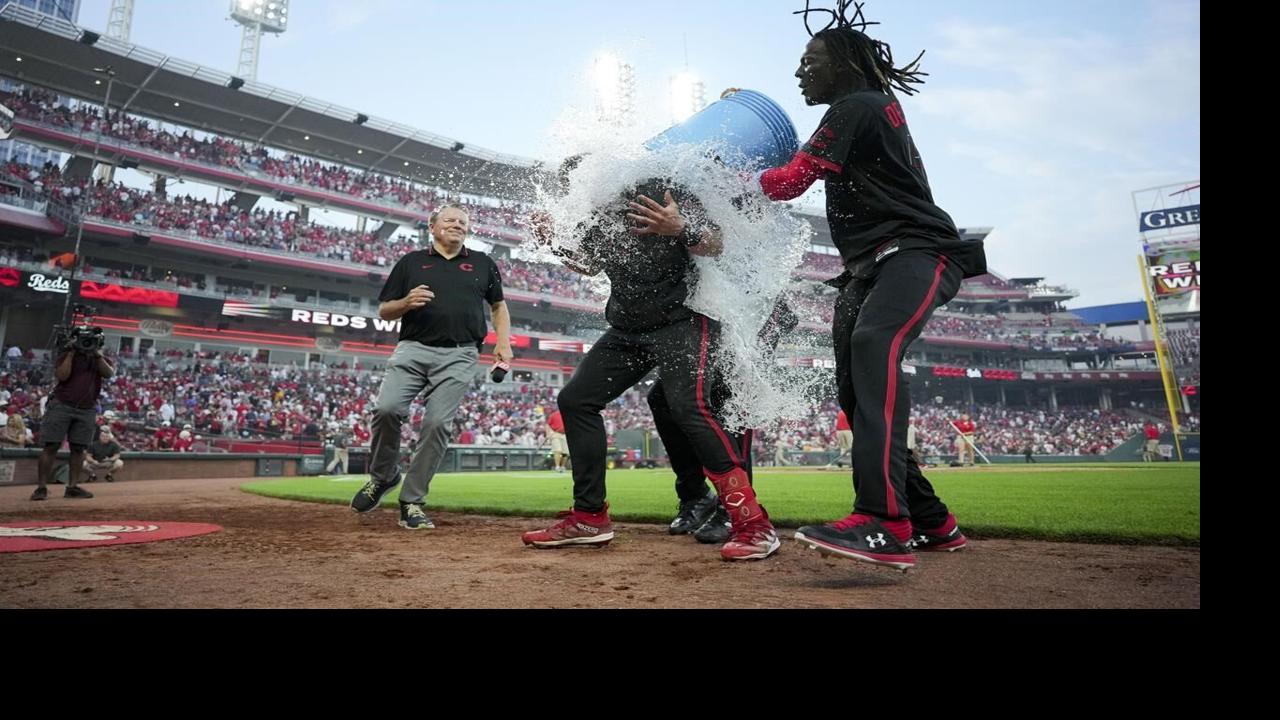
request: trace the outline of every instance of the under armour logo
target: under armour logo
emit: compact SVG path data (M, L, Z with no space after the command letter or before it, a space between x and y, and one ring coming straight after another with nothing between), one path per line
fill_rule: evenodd
M869 547L874 549L879 546L885 546L887 542L884 537L884 533L879 533L874 537L869 535L864 537Z

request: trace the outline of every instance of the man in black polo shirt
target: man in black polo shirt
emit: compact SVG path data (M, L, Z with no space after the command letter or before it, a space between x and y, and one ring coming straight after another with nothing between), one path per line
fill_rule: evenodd
M966 545L955 519L908 455L909 394L900 363L935 309L956 295L962 279L986 272L983 243L962 238L950 216L935 204L925 171L894 90L910 94L920 81L916 61L902 68L893 67L888 46L865 35L860 7L852 20L842 16L843 6L832 27L812 35L795 74L808 105L831 105L818 129L787 166L766 171L759 178L762 191L773 200L793 200L819 178L825 181L828 223L846 271L830 283L842 289L835 306L833 337L836 352L838 401L850 420L855 439L852 455L855 502L852 515L828 524L799 528L796 539L823 552L904 570L915 566L915 549L956 551Z
M612 284L605 315L610 327L593 346L557 398L573 462L574 502L572 511L548 529L524 533L523 542L538 548L608 544L614 535L605 500L606 435L601 410L656 367L671 414L732 518L732 534L720 551L725 560L765 559L781 545L764 509L758 504L745 467L740 436L726 432L715 411L728 388L712 362L719 339L719 324L685 306L693 254L717 255L721 248L720 231L706 222L696 198L668 181L655 178L600 210L578 229L581 235L577 253L567 253L566 265L589 275L604 271ZM535 232L545 241L550 239L546 224L535 224Z
M429 224L434 243L426 249L407 253L392 270L380 294L379 316L385 320L401 320L400 340L388 363L373 414L370 479L354 497L350 506L359 513L375 510L382 496L400 482L399 458L402 423L407 419L411 402L425 389L426 397L420 436L400 493L400 526L412 530L434 528L422 507L432 478L444 457L453 418L464 394L476 376L476 364L486 332L484 304L490 305L497 341L494 353L498 362L511 362L510 317L504 301L501 279L496 263L484 253L467 249L463 244L469 228L469 218L465 208L450 204L432 213Z

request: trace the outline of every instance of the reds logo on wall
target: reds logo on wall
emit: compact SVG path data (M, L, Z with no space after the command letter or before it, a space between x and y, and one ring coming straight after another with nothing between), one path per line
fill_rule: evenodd
M60 276L48 277L40 273L31 273L28 278L27 287L38 292L48 292L62 294L68 294L70 291L70 281Z

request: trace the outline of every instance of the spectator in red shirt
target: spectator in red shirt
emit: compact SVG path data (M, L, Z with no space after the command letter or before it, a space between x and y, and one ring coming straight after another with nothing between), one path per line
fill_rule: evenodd
M172 427L170 422L164 421L159 429L158 428L153 436L153 448L159 450L166 450L173 449L175 440L177 439L178 431Z
M354 432L358 446L367 446L371 436L371 434L362 422L354 427Z
M1143 462L1153 462L1159 455L1159 444L1160 432L1158 427L1153 422L1147 422L1144 428L1145 443L1143 453Z
M565 426L560 411L556 410L547 417L547 436L550 443L554 461L554 471L560 473L565 472L565 461L568 455L567 438L565 434Z
M960 434L957 438L955 444L959 462L966 466L972 466L974 462L974 446L976 438L976 426L968 414L962 414L961 418L953 424Z
M852 451L853 443L854 438L848 418L845 411L841 410L837 412L836 421L836 436L839 452L839 454L834 462L838 467L843 467L843 458Z

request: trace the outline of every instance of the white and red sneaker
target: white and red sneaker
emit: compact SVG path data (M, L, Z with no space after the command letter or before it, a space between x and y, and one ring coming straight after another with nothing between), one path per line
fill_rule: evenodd
M597 513L590 513L576 509L559 512L560 521L543 530L525 532L522 537L524 544L539 548L552 548L571 545L583 545L600 546L607 545L614 537L613 527L608 515L608 507Z
M781 543L775 530L767 520L762 523L758 523L733 531L729 541L723 545L720 551L722 559L732 561L764 559L780 549Z
M725 474L712 473L703 469L716 488L722 505L731 523L728 541L721 548L721 559L732 561L764 559L778 550L781 544L764 508L759 503L745 471L738 467Z

